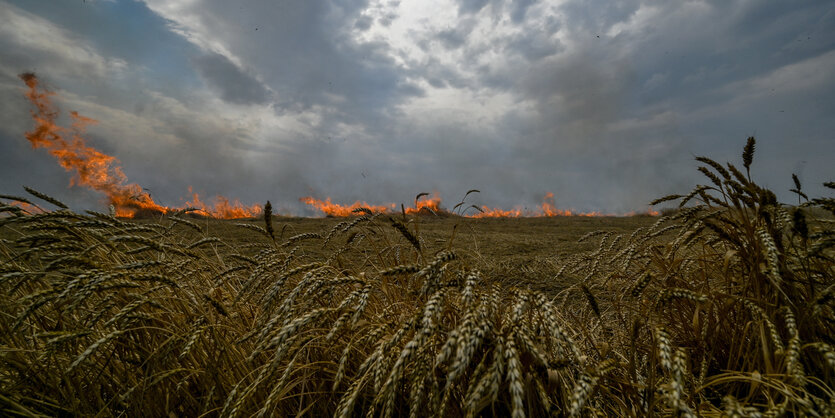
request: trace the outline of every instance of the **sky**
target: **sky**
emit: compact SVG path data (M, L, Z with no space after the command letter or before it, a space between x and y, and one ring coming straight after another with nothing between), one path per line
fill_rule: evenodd
M646 209L650 200L671 193L685 194L704 181L693 158L702 155L741 166L741 151L749 135L758 138L752 176L786 202L793 202L791 173L797 174L810 196L828 195L821 183L835 180L835 5L830 1L713 1L361 0L303 1L259 0L48 0L0 1L0 194L22 194L24 185L59 198L75 209L102 209L102 195L70 183L71 178L44 149L33 149L23 135L34 126L20 73L35 71L63 112L76 111L99 122L86 131L87 144L117 158L130 182L142 185L158 203L174 206L187 201L189 187L202 196L222 195L249 203L271 201L277 213L317 214L298 200L301 196L329 197L335 202L408 203L420 192L438 192L448 208L472 188L481 192L467 197L470 203L502 208L535 207L549 191L560 209L617 213Z

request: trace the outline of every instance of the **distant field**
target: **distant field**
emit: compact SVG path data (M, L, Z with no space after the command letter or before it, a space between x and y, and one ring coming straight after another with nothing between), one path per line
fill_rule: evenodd
M484 218L480 219L449 216L424 215L417 217L409 216L405 222L411 229L416 222L420 238L429 251L439 251L450 248L462 255L466 255L467 262L487 276L508 285L513 284L528 286L535 289L551 292L563 289L566 284L561 280L550 280L557 272L565 257L594 249L596 245L595 241L578 242L579 238L590 232L602 230L620 234L631 234L635 229L652 225L659 218L645 215L622 217L601 217L567 216L519 218ZM263 235L241 227L237 224L263 225L263 220L219 220L204 218L192 220L204 228L206 234L221 237L229 246L218 247L220 252L244 249L255 240L264 240ZM347 218L295 218L275 217L276 234L283 232L283 238L306 233L319 233L324 236L337 224L344 222ZM331 249L322 247L320 240L304 240L299 243L301 250L297 255L303 260L313 261L328 255ZM185 229L184 233L195 233L187 238L192 240L199 235L195 231ZM403 220L399 214L393 218ZM141 224L149 221L135 221Z

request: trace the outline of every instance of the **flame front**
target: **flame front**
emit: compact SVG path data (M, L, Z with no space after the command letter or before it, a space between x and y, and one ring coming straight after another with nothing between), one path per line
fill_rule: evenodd
M185 203L186 206L198 209L198 213L216 218L227 219L235 219L256 217L261 214L262 209L259 205L255 204L248 206L243 204L237 199L231 201L227 198L223 196L216 196L214 205L210 206L201 201L198 194L193 192L191 186L189 186L189 191L192 195L192 200Z
M515 217L520 217L524 216L522 209L515 209L505 210L497 208L490 208L486 206L481 206L478 213L473 214L464 216L475 218L492 218Z
M549 192L544 196L542 204L535 210L529 211L517 208L507 210L496 208L490 208L486 206L481 206L476 213L466 213L460 216L472 218L502 218L535 217L582 216L588 217L609 216L617 215L606 215L599 212L575 212L568 210L557 209L554 203L554 194ZM350 205L342 205L332 202L330 198L323 200L308 196L299 199L304 203L313 207L328 216L345 217L358 215L357 210L361 208L366 208L376 212L393 212L397 208L394 203L383 205L371 205L365 202L356 201ZM416 206L405 208L405 214L441 214L452 215L449 211L443 208L441 204L441 199L436 192L431 198L416 201ZM658 212L649 210L643 213L631 212L623 216L632 216L642 214L657 216Z
M486 206L482 206L479 212L470 216L476 218L520 217L546 217L569 216L586 216L590 217L599 216L607 216L597 212L575 212L568 210L557 209L554 200L554 194L549 192L544 196L543 201L537 210L527 212L517 208L509 210L490 208Z
M361 208L366 208L376 212L386 212L394 209L394 203L389 206L376 205L370 205L364 202L357 201L350 205L343 205L332 203L330 197L323 201L309 196L298 199L302 202L313 207L322 212L327 216L342 217L352 216L358 214L354 211Z
M441 199L438 193L434 192L431 197L423 200L417 199L416 204L414 208L405 208L406 215L407 214L443 213L445 210L441 208Z
M34 73L24 73L19 76L29 88L25 95L36 108L31 112L36 127L24 135L34 148L45 148L65 170L75 174L70 183L71 186L79 185L91 188L106 195L108 203L114 206L117 217L133 217L154 214L163 214L176 210L158 204L137 184L128 182L116 158L86 145L82 137L87 126L97 123L96 120L82 116L76 112L70 112L72 124L70 129L60 126L55 122L60 114L49 98L55 93L39 88L39 80ZM199 209L206 215L222 218L236 218L257 216L261 209L256 205L246 207L236 200L231 203L226 198L219 196L215 205L211 207L206 205L194 193L194 202L188 203Z
M548 192L543 199L541 206L542 216L548 217L561 216L585 216L589 217L602 216L606 216L599 212L584 212L576 213L569 210L565 210L557 209L554 202L554 193Z

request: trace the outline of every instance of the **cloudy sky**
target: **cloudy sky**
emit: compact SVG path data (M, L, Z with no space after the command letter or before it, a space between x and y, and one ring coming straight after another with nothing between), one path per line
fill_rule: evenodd
M482 190L470 202L495 207L534 207L551 191L559 208L617 213L643 209L655 196L688 192L701 178L692 157L706 155L720 161L738 162L746 136L758 138L753 175L790 203L791 174L796 172L812 195L826 194L820 183L835 180L835 5L830 1L727 1L347 0L317 1L249 0L105 0L0 1L0 194L19 194L23 184L53 195L80 209L96 207L102 198L94 192L69 185L69 177L43 149L33 150L23 136L33 126L19 73L33 70L56 95L57 105L100 121L87 132L88 144L117 157L130 181L144 186L161 204L178 205L188 198L188 186L205 197L220 194L247 202L271 201L283 212L313 214L297 200L302 196L329 197L338 202L410 202L418 192L437 191L450 207L470 188Z

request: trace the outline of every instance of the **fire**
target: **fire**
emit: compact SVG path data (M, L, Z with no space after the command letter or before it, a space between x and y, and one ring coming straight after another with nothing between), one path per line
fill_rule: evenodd
M429 195L426 193L419 194L414 208L405 208L406 214L437 213L447 212L441 208L441 199L438 193L434 192L432 196L424 200L420 200L421 197Z
M322 212L327 216L340 217L345 217L357 215L356 209L366 208L376 212L392 212L396 211L396 205L393 203L382 205L372 205L365 202L357 201L349 205L342 205L332 202L330 198L322 200L309 196L298 199L302 202L313 207ZM409 207L404 209L406 214L417 214L446 213L447 211L440 207L441 199L436 191L431 197L421 200L420 198L427 195L426 193L421 193L416 201L415 207Z
M127 178L120 166L119 160L87 145L82 137L88 125L97 124L96 120L82 116L74 111L69 113L72 120L71 128L62 127L55 122L60 113L49 98L56 93L39 88L39 80L34 73L24 73L19 76L29 88L25 95L36 108L31 113L36 127L24 135L34 148L45 148L66 171L75 173L69 185L74 186L78 185L88 187L105 194L108 203L114 206L117 216L130 218L143 215L156 214L163 214L176 210L158 204L137 184L127 182ZM255 205L247 207L236 201L231 203L226 198L218 197L215 205L211 207L201 203L195 193L192 206L198 207L207 215L224 218L235 218L257 216L261 209Z
M248 206L244 205L237 199L231 201L227 198L223 196L216 196L216 202L212 207L201 201L198 194L193 192L191 186L189 186L189 191L192 195L192 200L186 202L186 206L198 209L198 213L215 218L230 219L249 218L259 216L262 210L261 206L256 204Z
M606 216L598 212L575 212L568 210L557 209L554 201L554 197L553 193L549 192L544 196L542 203L537 210L525 212L521 209L517 209L506 210L482 206L479 213L474 214L469 216L476 218L516 217L546 217L569 216L586 216L590 217L599 216Z
M386 212L395 208L394 203L389 206L376 205L370 205L364 202L357 201L348 206L332 203L330 197L323 201L309 196L298 199L301 200L300 201L317 209L329 216L340 217L344 217L356 215L355 209L366 208L376 212Z
M542 204L535 210L527 211L517 208L507 210L482 206L478 208L479 212L466 214L461 216L472 218L502 218L535 217L580 216L592 217L603 216L616 216L614 215L605 215L599 212L575 212L568 210L557 209L554 203L554 194L549 192L544 196ZM313 207L328 216L341 217L356 216L358 208L367 208L376 212L392 212L396 210L396 206L393 202L385 205L371 205L365 202L357 201L350 205L342 205L332 202L330 198L322 200L308 196L299 199L304 203ZM427 214L431 213L451 215L451 213L441 206L441 198L437 193L433 193L432 197L423 200L419 198L428 194L422 193L416 201L415 207L405 208L406 214ZM623 216L633 216L639 214L658 215L658 212L649 210L643 213L631 212Z
M569 210L563 210L557 209L554 203L554 196L552 192L548 192L545 196L541 205L541 210L542 216L548 217L561 216L588 216L586 217L605 216L599 212L577 213L573 212Z
M495 208L490 208L486 206L481 206L480 211L477 213L464 216L475 218L491 218L514 217L522 217L524 212L520 209L516 209L506 210Z
M635 211L631 211L623 215L627 217L632 216L637 216L641 215L646 216L659 216L662 214L658 211L654 210L650 208L648 208L648 209L642 212Z

